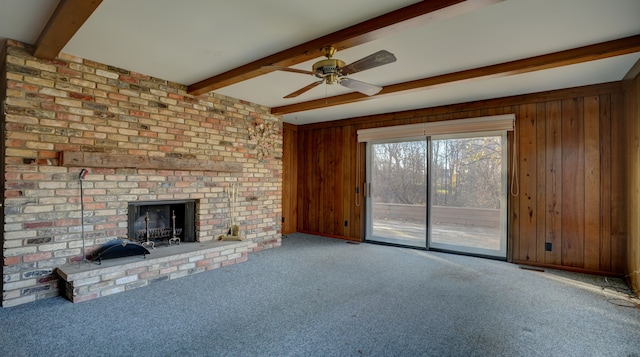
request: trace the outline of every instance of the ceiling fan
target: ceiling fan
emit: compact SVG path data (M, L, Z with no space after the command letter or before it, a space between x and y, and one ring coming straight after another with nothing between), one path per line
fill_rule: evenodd
M321 49L326 59L316 62L312 67L312 71L301 70L293 68L277 66L270 66L279 70L297 73L313 75L321 79L285 96L284 98L294 98L323 83L330 84L336 83L364 94L370 96L374 95L381 91L382 87L349 78L346 76L359 72L387 64L395 62L396 58L393 54L385 50L379 51L352 63L347 65L344 61L332 58L336 51L335 47L329 46Z

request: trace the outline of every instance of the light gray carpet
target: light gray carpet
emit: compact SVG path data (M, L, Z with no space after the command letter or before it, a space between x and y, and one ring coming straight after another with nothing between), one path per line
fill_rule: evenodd
M514 264L477 258L368 244L350 244L340 240L294 233L284 238L282 247L252 254L247 262L79 304L57 298L0 310L0 356L380 356L640 356L640 311L620 280L553 271L539 272L521 269Z

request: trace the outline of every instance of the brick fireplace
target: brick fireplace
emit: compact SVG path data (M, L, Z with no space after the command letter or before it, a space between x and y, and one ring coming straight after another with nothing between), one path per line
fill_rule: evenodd
M278 246L281 238L280 232L282 188L282 136L280 132L270 156L259 157L254 143L249 142L249 128L257 123L273 123L281 127L281 119L270 114L268 108L212 93L196 96L187 95L185 86L131 71L64 54L51 61L33 58L30 46L8 39L3 47L6 51L0 60L4 109L0 114L5 132L4 178L3 287L2 307L7 307L59 295L67 289L57 272L65 270L74 275L82 255L79 171L85 167L89 172L83 181L84 235L87 251L91 252L112 239L131 235L129 211L139 206L135 202L155 202L166 204L180 216L182 211L170 207L177 202L193 202L193 235L184 238L193 242L180 249L203 249L206 253L180 252L177 257L157 257L158 270L151 266L131 277L142 268L121 264L125 274L107 294L244 260L252 251ZM227 231L228 199L224 190L231 185L238 186L236 216L244 241L232 243L218 242L215 238ZM110 284L102 274L87 273L94 286ZM233 248L223 249L226 244L237 244ZM111 271L112 278L123 273ZM101 293L86 296L99 297Z

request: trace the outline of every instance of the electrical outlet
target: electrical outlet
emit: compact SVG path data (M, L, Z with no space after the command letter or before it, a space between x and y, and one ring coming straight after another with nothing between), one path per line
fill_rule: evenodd
M552 251L552 243L550 242L546 242L545 245L545 251Z
M281 222L284 223L285 221L285 217L281 217Z
M346 219L344 222L344 226L347 227L348 227L348 222Z

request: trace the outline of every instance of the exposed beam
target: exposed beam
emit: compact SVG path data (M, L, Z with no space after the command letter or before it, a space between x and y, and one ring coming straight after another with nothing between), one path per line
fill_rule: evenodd
M36 42L35 47L34 56L43 59L54 59L77 31L95 10L103 0L61 0Z
M272 108L270 113L278 115L286 114L375 99L396 94L422 90L448 84L454 82L501 77L532 72L618 56L636 52L640 52L640 34L629 37L563 51L488 66L461 71L385 86L379 94L372 97L356 92Z
M289 67L322 56L321 48L328 46L333 46L339 51L378 39L399 32L472 11L485 6L500 2L505 0L429 0L419 2L346 28L246 64L188 86L187 92L194 95L198 95L250 79L274 71L274 68L265 68L265 66L280 66Z

